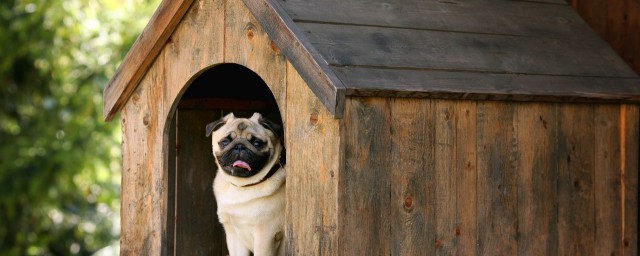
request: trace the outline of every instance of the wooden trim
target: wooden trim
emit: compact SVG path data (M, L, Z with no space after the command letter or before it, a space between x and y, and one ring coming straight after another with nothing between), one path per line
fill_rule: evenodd
M104 90L104 109L103 116L106 121L110 121L122 107L151 66L153 62L193 2L193 0L163 0L145 28L131 48L107 86Z
M336 118L341 118L343 114L345 98L345 87L343 83L329 67L326 60L320 54L297 27L289 16L281 6L274 0L243 0L246 6L261 24L266 32L274 42L298 71L303 79L314 93L328 109L331 114Z

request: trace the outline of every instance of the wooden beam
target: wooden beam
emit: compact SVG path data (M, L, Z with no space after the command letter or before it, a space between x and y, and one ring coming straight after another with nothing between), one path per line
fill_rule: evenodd
M104 103L103 116L106 121L110 121L124 104L135 89L138 84L149 69L154 61L180 21L191 5L194 0L164 0L160 5L145 28L131 48L104 91Z

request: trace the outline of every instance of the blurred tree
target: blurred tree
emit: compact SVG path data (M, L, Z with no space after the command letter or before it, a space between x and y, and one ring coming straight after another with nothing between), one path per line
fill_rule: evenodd
M0 255L88 255L116 241L119 235L120 179L120 135L118 123L106 123L102 121L102 90L129 48L148 20L159 0L2 0L0 4L0 102Z

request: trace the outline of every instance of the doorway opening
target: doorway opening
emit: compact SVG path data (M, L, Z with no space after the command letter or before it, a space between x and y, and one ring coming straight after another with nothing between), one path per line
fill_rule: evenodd
M211 138L205 136L205 128L207 124L216 120L231 112L237 117L249 117L255 112L259 112L265 117L282 125L282 119L275 98L266 83L255 73L246 67L235 64L221 64L210 68L196 77L179 100L168 129L169 133L168 156L167 229L165 233L166 249L168 255L228 255L223 227L218 221L216 204L212 186L217 169L212 153Z

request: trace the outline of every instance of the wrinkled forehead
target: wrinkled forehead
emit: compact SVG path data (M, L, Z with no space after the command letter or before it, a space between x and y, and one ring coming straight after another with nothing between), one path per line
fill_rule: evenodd
M223 126L219 134L220 139L229 136L233 139L238 137L242 138L249 139L253 137L257 137L261 139L266 139L268 136L266 129L259 129L261 125L249 119L241 118L239 119L235 119Z

